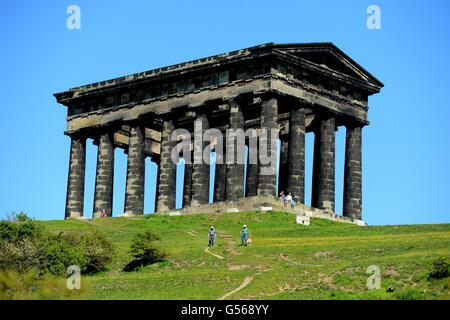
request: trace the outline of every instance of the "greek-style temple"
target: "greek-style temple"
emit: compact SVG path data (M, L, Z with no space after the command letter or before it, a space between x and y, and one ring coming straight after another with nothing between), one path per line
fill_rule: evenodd
M74 88L54 95L59 103L67 107L67 135L71 138L69 171L65 214L66 218L83 216L85 175L86 139L93 139L98 148L93 217L99 217L103 210L112 217L114 162L114 148L123 148L128 156L124 214L129 215L142 215L144 202L145 158L149 157L158 164L156 213L169 213L175 211L176 164L171 159L171 153L177 142L171 139L172 131L181 128L193 133L195 121L201 123L203 130L215 128L224 133L228 129L270 129L278 129L281 143L278 190L276 173L269 175L262 174L262 168L267 164L216 164L213 203L209 205L210 165L206 163L186 163L183 185L183 207L179 212L206 212L205 205L213 209L239 207L242 203L262 206L270 204L281 190L291 193L299 207L318 212L335 212L335 132L340 125L346 127L343 215L348 220L362 220L362 128L368 124L368 96L379 92L383 84L331 43L283 44L270 43ZM305 134L309 132L314 132L314 151L311 207L305 206ZM277 153L279 149L269 148L268 153ZM192 147L192 154L202 151ZM249 144L252 138L248 137L244 143Z

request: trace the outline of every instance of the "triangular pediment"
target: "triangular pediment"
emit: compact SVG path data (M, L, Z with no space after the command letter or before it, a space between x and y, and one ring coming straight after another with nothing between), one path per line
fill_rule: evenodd
M366 83L367 85L379 88L384 86L381 82L363 68L352 59L331 43L313 43L311 44L275 44L274 49L298 58L311 64L327 70L333 71L339 74L347 76Z

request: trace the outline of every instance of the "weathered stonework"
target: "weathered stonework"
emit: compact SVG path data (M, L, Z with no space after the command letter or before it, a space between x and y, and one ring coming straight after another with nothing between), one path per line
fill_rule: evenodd
M344 173L344 190L343 211L343 215L355 219L361 219L362 217L361 207L362 209L362 133L361 135L362 128L358 126L348 126L346 134L345 168Z
M244 163L245 147L245 141L239 142L236 136L232 139L228 139L226 145L227 154L226 165L226 200L230 201L237 200L243 197L244 191L244 177L245 167ZM240 106L235 104L231 106L230 113L230 129L235 130L244 130L244 117ZM242 159L237 159L240 155ZM231 160L227 158L231 156Z
M66 202L66 218L71 217L79 217L83 216L84 200L85 171L86 147L86 140L83 138L74 136L71 140L70 159L68 179L68 184Z
M104 209L106 215L112 217L113 201L113 188L114 166L114 149L113 140L114 138L112 134L107 132L102 134L101 135L99 140L97 160L97 166L94 199L94 210L93 217L100 217Z
M225 201L227 193L226 192L226 165L225 163L219 164L216 163L215 179L214 190L214 202L223 201Z
M301 107L295 109L290 113L289 136L289 149L288 178L288 186L287 188L294 198L295 202L304 204L305 186L305 109Z
M315 135L314 147L313 180L312 206L321 209L328 209L334 212L335 210L335 120L332 116L328 118L321 119Z
M281 139L280 160L279 168L278 189L278 195L282 192L286 193L288 189L291 190L288 188L289 166L290 168L289 153L289 143L288 139Z
M266 137L260 136L259 145L260 150L267 150L267 157L271 157L271 155L277 153L277 148L271 145L270 140L273 133L271 129L277 129L278 102L275 98L271 98L264 101L261 106L261 129L266 129L267 133ZM258 196L265 196L269 195L276 196L276 171L271 174L263 174L263 168L268 169L272 166L269 164L263 164L259 161L258 172L258 188L257 192ZM261 154L259 159L261 161Z
M201 141L202 137L197 137L196 141L199 143L194 144L194 159L192 175L192 193L191 206L196 206L208 203L209 201L209 185L210 165L204 161L203 156L203 151L208 143L204 141ZM201 134L203 135L204 131L209 128L209 123L207 117L205 113L200 113L196 119L201 125Z
M255 196L257 195L258 177L258 164L252 164L248 163L247 168L247 176L245 192L246 196Z
M176 142L171 140L171 134L175 128L172 119L165 119L163 122L163 126L161 138L161 158L159 172L158 198L157 211L166 211L175 209L175 195L176 165L171 158L172 151L176 144Z
M144 138L143 133L143 128L138 124L134 123L131 127L130 134L130 139L128 151L127 172L125 203L124 210L126 215L142 215L143 213L144 200L145 172Z
M191 151L191 161L187 162L185 162L185 169L183 193L183 206L190 206L191 202L192 192L192 163L193 155Z
M187 212L202 210L208 206L212 211L220 208L221 203L242 205L243 197L258 206L271 197L275 199L278 192L291 193L297 205L305 207L305 135L311 132L315 134L313 169L312 210L335 213L335 130L343 125L347 128L343 219L362 219L361 129L368 123L368 97L379 92L383 84L331 43L289 44L267 44L262 45L74 88L55 94L57 101L68 108L66 134L71 137L71 146L65 218L83 216L86 139L91 137L98 146L97 167L94 206L94 217L98 217L104 209L108 216L112 215L114 164L114 148L122 148L128 153L125 215L143 214L145 167L146 156L158 164L156 207L158 213L175 211L176 166L171 159L171 151L177 142L171 140L171 133L176 127L195 133L194 122L199 119L203 132L210 127L224 133L229 129L256 129L254 136L245 138L247 147L256 141L260 157L268 146L267 156L276 155L278 149L268 144L269 139L263 135L261 129L278 129L281 148L278 191L276 188L277 174L262 174L270 165L258 159L257 163L237 164L216 163L213 204L209 204L210 165L202 160L202 153L209 141L200 141L191 146L192 164L186 163L183 187L183 210ZM231 147L223 141L215 141L227 150Z

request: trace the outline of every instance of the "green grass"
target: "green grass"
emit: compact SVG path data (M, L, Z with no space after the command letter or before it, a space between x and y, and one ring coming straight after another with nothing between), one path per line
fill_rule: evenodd
M75 220L38 222L48 229L57 232L67 230L92 230L97 229L105 231L113 241L118 253L105 271L92 276L83 276L82 281L89 288L85 299L217 299L240 286L246 277L253 277L251 282L241 290L227 297L227 299L449 299L449 278L438 280L428 278L433 260L439 257L449 257L450 224L428 225L374 226L362 227L313 218L309 227L295 224L295 215L269 211L177 216L147 215L140 218L105 218L84 222ZM149 230L157 231L161 237L160 246L170 254L166 261L143 267L131 272L121 271L129 261L128 249L135 232ZM369 275L365 272L370 265L378 265L381 270L381 289L369 290L365 284ZM225 258L220 259L205 252L208 242L207 231L212 224L218 233L214 247L210 251ZM239 246L240 240L239 232L244 222L249 227L253 244L248 247ZM387 293L386 289L390 286L399 287L398 291Z

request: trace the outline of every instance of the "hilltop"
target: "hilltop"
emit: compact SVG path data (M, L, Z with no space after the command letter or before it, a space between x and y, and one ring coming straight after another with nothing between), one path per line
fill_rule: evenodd
M282 212L268 211L171 216L153 214L137 217L105 218L83 221L71 219L63 221L38 221L46 229L56 232L71 230L103 230L110 237L117 249L117 254L106 270L91 276L83 276L82 281L88 288L85 299L324 299L449 299L449 278L438 280L428 278L433 260L439 257L449 257L450 224L381 226L360 226L313 218L310 227L296 224L294 215ZM122 272L129 259L127 252L132 238L137 231L153 230L161 235L160 246L169 253L168 259L130 272ZM381 273L381 289L369 290L366 285L368 276L367 268L372 265L380 266ZM252 243L248 248L240 246L239 232L244 222L250 228ZM207 232L212 224L217 230L217 237L214 248L206 250L208 243ZM399 288L394 292L385 292L390 286Z

